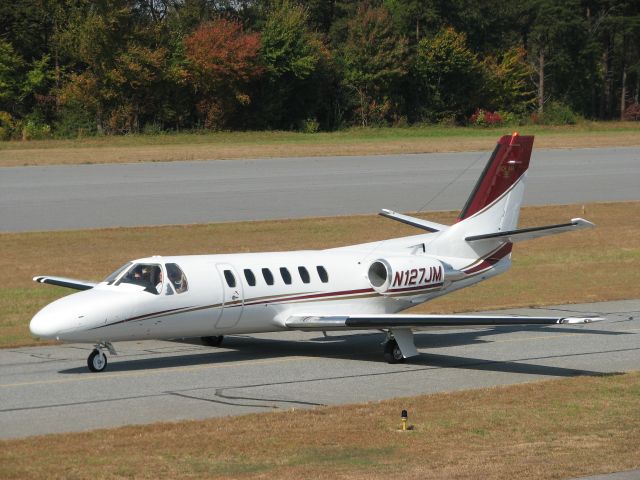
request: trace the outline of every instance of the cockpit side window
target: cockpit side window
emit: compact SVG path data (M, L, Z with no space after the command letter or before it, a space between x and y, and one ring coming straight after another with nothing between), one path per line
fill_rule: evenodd
M145 290L151 293L158 294L161 292L163 283L162 270L161 266L157 264L135 264L121 277L115 285L126 283L143 286Z
M166 265L167 275L177 294L185 293L188 289L188 284L187 279L183 271L177 264L173 263L167 263Z

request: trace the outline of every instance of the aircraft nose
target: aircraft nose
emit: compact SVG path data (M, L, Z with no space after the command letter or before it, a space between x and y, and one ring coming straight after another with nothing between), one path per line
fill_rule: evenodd
M59 326L54 317L46 310L49 310L45 307L32 318L29 326L31 333L35 336L42 338L55 338L55 337L59 330Z

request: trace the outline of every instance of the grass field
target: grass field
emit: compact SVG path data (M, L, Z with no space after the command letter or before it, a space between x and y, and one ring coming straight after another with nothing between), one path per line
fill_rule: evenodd
M152 255L241 252L323 248L415 234L416 229L376 216L345 217L182 226L146 227L58 232L0 234L0 270L4 273L0 281L0 347L39 344L28 332L28 321L40 308L70 290L33 283L30 279L36 275L49 274L99 281L128 260ZM521 226L555 224L580 215L596 223L598 228L523 243L515 246L512 271L476 286L417 307L412 311L440 313L511 307L640 298L640 202L594 204L563 206L525 207L521 216ZM455 219L455 212L437 212L421 215L438 222L449 223Z
M465 127L422 126L403 128L355 128L334 132L310 134L291 132L232 132L96 137L72 140L53 140L0 142L0 166L110 163L277 157L336 155L359 155L482 150L491 149L500 135L510 132L514 128L506 127L485 129ZM536 148L604 147L609 146L640 146L640 122L584 122L573 126L541 126L535 125L518 128L523 133L536 135Z
M391 477L407 479L560 479L640 468L640 372L625 374L574 378L476 390L422 396L347 406L251 415L194 422L166 423L71 434L55 435L0 442L0 476L5 479L58 478L142 478L343 479L385 479ZM414 429L406 432L398 432L401 409L407 409Z

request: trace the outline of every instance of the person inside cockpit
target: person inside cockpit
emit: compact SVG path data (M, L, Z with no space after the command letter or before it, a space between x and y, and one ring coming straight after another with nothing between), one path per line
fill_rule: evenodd
M158 294L162 291L163 281L162 268L158 265L138 264L133 266L129 272L127 272L117 284L124 283L129 283L141 286L147 291L151 293Z
M157 268L157 274L156 279L157 282L155 286L156 291L159 295L162 291L163 281L163 276L162 271L158 266Z

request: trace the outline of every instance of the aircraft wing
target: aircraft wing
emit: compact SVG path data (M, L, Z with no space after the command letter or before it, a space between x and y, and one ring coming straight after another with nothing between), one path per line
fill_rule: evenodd
M49 284L77 290L88 290L94 287L98 283L68 278L64 277L46 276L37 276L32 278L34 282Z
M459 315L421 315L399 314L329 316L297 315L288 317L284 322L286 326L293 329L308 330L388 329L424 328L435 327L462 327L485 326L514 325L542 325L565 324L585 324L605 320L601 317L543 317L509 316Z

